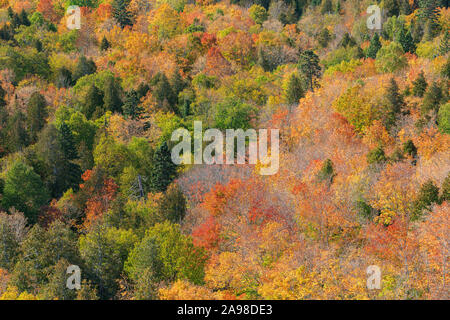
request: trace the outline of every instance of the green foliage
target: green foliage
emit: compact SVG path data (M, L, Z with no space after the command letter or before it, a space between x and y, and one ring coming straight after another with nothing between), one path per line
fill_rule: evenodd
M46 123L46 120L48 116L47 107L47 103L44 97L38 92L34 92L30 97L28 104L27 115L27 121L30 137L34 143L37 139L37 135L43 128Z
M414 158L417 156L417 149L412 140L407 140L403 145L403 152L409 155Z
M378 71L383 73L394 72L403 68L407 66L407 61L404 56L404 52L401 45L396 42L392 42L387 45L382 47L378 52L376 56L376 66Z
M0 212L0 268L10 270L14 264L19 248L19 244L12 225L11 224L6 213Z
M20 291L29 291L36 286L43 287L49 284L49 280L54 283L49 286L55 286L57 275L55 273L61 266L54 268L58 263L79 265L81 261L78 254L78 245L75 234L68 226L61 222L55 221L46 230L36 224L31 228L21 246L19 257L12 273L11 284L17 286Z
M424 96L423 102L421 108L421 113L424 115L428 114L431 111L438 112L439 108L440 105L444 97L441 87L437 81L434 81L428 88Z
M224 102L220 103L216 106L215 124L217 128L225 130L228 129L241 129L245 130L251 127L250 123L255 114L255 109L251 105L244 103L239 100L235 98L227 98Z
M126 26L131 26L133 25L132 16L129 10L128 11L129 0L113 0L112 5L112 12L113 16L120 25L122 28Z
M370 164L377 164L384 163L387 159L385 155L385 153L382 147L380 145L379 147L372 149L367 155L367 162Z
M287 103L290 104L297 104L301 98L305 95L301 79L300 78L296 73L292 73L288 79L285 88L285 98Z
M120 113L122 112L122 101L120 96L121 94L121 89L120 85L116 79L112 76L108 76L104 83L104 93L103 97L104 105L104 110L108 111Z
M162 198L159 203L158 211L160 212L160 216L163 217L173 223L181 223L185 215L187 210L186 205L186 200L180 188L175 184L171 184Z
M134 120L139 119L144 110L142 106L140 106L140 102L138 97L138 93L134 90L131 90L131 91L127 93L125 99L123 107L123 112L125 116L130 118Z
M110 44L108 40L107 40L105 36L102 39L100 47L101 51L105 51L109 49L110 48Z
M164 141L160 146L154 153L152 166L150 174L150 183L152 191L160 192L165 191L169 185L175 177L176 173L176 165L172 161L171 154L166 141Z
M99 90L95 84L92 84L89 88L86 94L82 108L82 112L86 117L88 119L94 118L95 119L99 117L104 114L103 105L104 104L103 97L103 93Z
M48 192L39 176L35 173L33 169L20 160L15 160L7 170L5 177L5 182L3 191L2 206L5 208L9 208L13 207L24 213L27 218L31 223L36 222L41 206L47 204L49 197Z
M330 159L326 159L319 172L317 176L318 180L321 181L325 181L331 184L336 174L334 170L333 164L331 160Z
M318 39L317 39L319 44L322 48L326 48L328 45L331 39L331 35L328 29L324 27L318 35Z
M93 60L91 59L87 59L83 54L78 60L73 73L73 81L75 82L77 81L84 76L88 75L93 74L95 73L97 69L95 64Z
M265 8L257 4L253 4L249 9L249 14L253 21L257 24L261 24L268 19L268 14Z
M388 129L394 125L396 120L397 115L400 114L401 110L404 105L403 97L399 91L398 85L394 78L391 78L389 85L386 91L386 95L387 113L385 119L385 125Z
M415 220L420 219L425 211L431 211L431 204L439 203L439 188L430 180L421 186L417 197L414 203L414 207L411 219Z
M161 281L161 280L172 281L179 279L185 279L195 284L202 284L204 276L204 268L206 261L206 255L203 249L193 245L191 238L184 235L179 231L179 225L168 222L157 224L146 232L145 236L142 240L133 250L130 254L125 266L125 271L129 274L132 279L137 279L140 273L149 271L153 279Z
M123 269L124 263L138 238L130 231L113 228L108 228L102 225L96 225L86 235L82 235L79 239L79 246L80 254L88 270L90 277L98 286L98 293L100 298L104 299L108 299L113 297L118 289L118 285L116 281Z
M361 48L356 46L349 46L347 47L342 47L335 50L329 53L322 62L326 68L330 68L331 67L342 63L343 62L349 62L353 60L358 60L363 57L363 52Z
M422 97L426 91L428 84L425 78L423 70L413 82L413 87L412 91L415 96Z
M438 112L438 124L439 128L443 133L450 134L450 103L446 103L446 104L441 105Z
M411 34L409 30L408 32L403 26L400 31L397 37L398 38L398 42L400 43L402 47L404 52L407 52L414 53L416 49L416 46L413 39Z
M319 58L314 52L310 50L305 50L307 51L302 52L299 59L298 64L298 68L306 78L308 82L310 88L313 92L315 87L317 82L317 78L321 76L321 68L319 64Z

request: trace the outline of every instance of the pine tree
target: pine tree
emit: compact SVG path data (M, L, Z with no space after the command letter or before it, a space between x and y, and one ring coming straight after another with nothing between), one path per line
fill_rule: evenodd
M431 111L438 112L439 108L440 105L443 98L443 93L441 88L437 81L434 81L430 87L429 87L424 96L423 105L422 103L421 111L422 115L426 115L427 114Z
M82 77L86 75L89 75L95 73L97 69L95 63L92 59L87 59L84 55L79 58L74 70L72 77L73 77L73 81L75 82Z
M19 16L20 24L26 26L30 26L31 24L28 18L26 11L23 9L22 9L20 14Z
M431 211L431 205L435 203L439 203L439 188L430 180L421 186L417 198L414 203L414 207L412 215L412 219L415 220L420 219L425 211Z
M341 14L342 7L341 0L338 0L336 6L336 12L337 14Z
M176 165L172 162L171 155L170 151L168 147L167 142L163 142L159 148L155 152L153 157L153 161L150 176L150 184L153 191L158 192L164 192L170 184L174 178L176 174Z
M1 82L0 83L0 134L1 132L1 131L4 127L6 125L8 113L7 114L6 106L7 104L5 99L6 93L6 92L3 88Z
M101 51L105 51L109 49L110 48L110 44L108 40L107 40L105 36L102 39L100 47Z
M86 118L91 119L94 115L99 107L101 108L103 105L103 95L101 91L94 85L96 84L92 84L89 88L85 97L85 99L83 107L82 106L82 111L86 117Z
M37 136L44 126L48 115L47 108L47 104L45 99L40 93L36 91L31 96L28 103L27 116L28 127L31 140L33 142L37 141Z
M423 97L423 96L426 91L428 85L424 75L424 72L422 71L417 78L413 82L413 87L412 91L415 96L419 97Z
M372 38L370 42L370 44L367 51L367 57L374 59L375 59L378 52L382 46L380 40L378 33L375 33Z
M61 160L62 164L60 190L57 191L62 195L63 192L70 188L76 190L78 189L81 178L82 171L79 165L72 161L78 159L78 154L75 143L73 135L70 129L67 124L63 122L59 129L59 143L61 148L62 154Z
M403 145L403 152L409 155L413 158L415 158L417 155L417 149L412 140L407 140Z
M424 34L424 30L423 25L421 21L417 21L417 22L412 21L411 24L410 28L413 39L416 44L420 42L421 42L422 39Z
M129 90L131 91L127 93L123 107L123 114L128 117L134 120L139 118L140 116L144 111L143 107L139 105L140 103L137 92L134 90Z
M2 208L9 208L13 207L24 213L30 223L36 222L41 206L45 205L49 199L48 191L43 184L39 175L35 173L33 169L20 160L16 160L9 168L5 176L5 183L3 192L2 203Z
M395 124L397 115L401 112L402 107L404 104L403 98L399 90L397 83L394 78L391 78L390 83L386 91L386 103L388 110L385 121L385 125L388 129Z
M439 53L444 56L445 55L450 51L450 46L449 42L450 38L450 34L448 30L446 30L442 39L441 40L439 48Z
M295 73L292 73L289 78L287 84L285 91L285 98L287 103L291 105L293 104L297 104L298 103L300 98L304 97L304 92L301 80L299 76Z
M16 111L14 115L8 119L6 130L7 138L7 148L10 152L14 152L22 150L22 148L27 146L30 142L30 138L26 129L26 118L24 114L20 111Z
M173 108L176 103L176 97L168 80L164 73L157 74L156 84L153 93L155 97L158 104L159 108L170 108L173 112Z
M173 103L176 104L178 99L177 98L179 93L186 87L186 84L181 75L178 69L173 74L170 80L170 82L174 97L173 98Z
M322 4L321 12L322 14L331 13L333 11L333 7L332 2L331 0L324 0Z
M121 99L120 96L121 89L119 84L114 77L110 77L105 81L104 90L104 106L105 110L113 112L121 113L122 111L122 104L123 104Z
M410 32L411 31L407 31L406 28L402 27L399 33L398 37L398 41L401 45L404 51L405 52L415 53L416 47L414 41Z
M314 92L314 87L316 84L316 79L321 76L321 68L319 64L319 58L314 52L310 50L305 50L307 51L302 52L299 59L298 66L299 70L303 73L307 80L309 84L310 89Z
M72 73L67 68L63 67L59 69L58 70L55 77L55 81L58 88L67 88L71 86L72 84Z
M400 14L401 14L406 16L411 14L412 12L411 7L409 3L409 0L399 0L401 1L400 8Z
M354 38L347 32L346 32L341 40L339 44L339 47L345 47L343 48L349 47L353 47L357 44Z
M384 8L386 11L388 17L394 16L398 16L400 11L398 0L384 0Z
M318 35L318 41L319 45L323 48L325 48L328 46L330 39L331 41L331 37L330 33L327 28L323 28L321 32Z
M121 26L122 28L126 26L132 26L132 16L128 9L129 1L130 0L113 0L112 5L112 10L113 16Z

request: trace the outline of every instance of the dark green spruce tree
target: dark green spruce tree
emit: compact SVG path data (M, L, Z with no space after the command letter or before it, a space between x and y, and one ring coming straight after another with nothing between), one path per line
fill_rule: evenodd
M122 28L126 26L132 26L133 22L132 21L132 16L129 10L128 11L129 0L113 0L112 5L112 9L113 17L115 18Z
M36 142L38 133L42 130L45 125L48 114L47 109L47 104L45 99L40 93L36 91L31 96L28 103L27 115L27 119L29 134L32 142Z
M374 59L375 59L378 52L381 48L382 47L378 33L375 33L372 38L370 42L370 44L367 51L367 57Z
M173 162L171 158L171 153L168 147L167 142L163 142L159 148L155 152L153 158L152 166L150 174L150 181L151 189L156 192L164 192L176 176L176 166Z

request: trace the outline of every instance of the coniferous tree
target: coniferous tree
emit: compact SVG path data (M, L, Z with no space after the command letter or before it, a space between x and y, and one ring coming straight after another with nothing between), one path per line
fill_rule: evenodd
M130 26L133 24L132 21L132 16L129 10L128 11L129 0L113 0L112 5L112 10L113 16L121 26L122 28L126 26Z
M405 15L410 15L412 12L411 5L410 7L409 0L399 0L400 2L400 14Z
M425 93L423 103L421 107L421 111L423 115L427 114L431 111L437 112L441 103L443 96L442 90L440 86L436 80L432 84Z
M110 44L108 40L107 40L105 36L102 39L100 47L101 51L105 51L109 49L110 48Z
M302 52L299 59L298 66L299 69L303 74L307 80L310 88L313 92L316 84L316 79L320 77L321 73L321 68L319 64L319 58L314 52L310 50L305 50L307 51Z
M341 40L339 44L339 47L345 47L343 48L349 47L353 47L357 44L354 38L347 32L346 32Z
M138 119L140 116L144 111L143 107L139 105L140 101L137 92L134 90L129 90L131 91L127 93L123 107L122 106L124 115L134 120L134 119Z
M82 109L82 111L86 117L86 118L90 119L94 116L94 112L98 116L100 112L96 112L98 108L99 109L103 109L103 95L101 91L94 85L96 84L92 84L89 88L85 97L85 100Z
M26 118L24 114L20 111L16 111L14 115L8 119L6 130L7 138L7 148L10 152L14 152L22 150L22 148L27 146L30 142L30 138L28 133L26 129Z
M168 147L167 142L163 142L159 148L155 152L153 158L152 166L150 176L150 184L153 191L158 192L164 192L170 184L174 178L176 174L176 165L172 161L171 157L171 153Z
M375 59L378 52L381 48L382 47L378 33L375 33L372 38L370 42L370 44L367 51L367 57L374 59Z
M75 67L72 77L73 77L73 81L75 82L83 76L95 73L97 69L95 63L92 59L87 59L83 54L78 60L78 61Z
M39 175L35 173L33 169L20 160L16 160L10 167L6 173L2 199L2 206L5 208L9 208L13 207L24 213L24 214L30 223L36 222L41 206L45 205L49 199L49 195L47 190L43 184Z
M389 128L395 124L396 119L397 115L401 112L402 107L404 104L403 98L399 90L397 83L394 78L391 78L390 83L386 91L386 97L388 112L385 122L386 127Z
M321 13L323 14L330 13L333 11L333 5L331 0L324 0L322 3Z
M411 23L411 27L410 28L413 39L416 44L420 42L421 42L422 39L424 34L424 30L422 21L418 21L416 22L412 21Z
M410 32L411 31L407 31L406 28L402 27L399 33L398 37L398 41L401 45L404 51L405 52L415 53L416 47L414 41Z
M67 88L71 86L72 84L72 73L67 68L63 67L59 69L58 70L55 77L55 81L58 88Z
M428 85L424 75L424 72L422 71L417 78L413 82L413 87L412 91L415 96L419 97L423 97L423 96L426 91Z
M304 97L304 92L302 84L300 77L296 74L292 73L288 80L287 85L285 90L285 94L286 102L289 104L296 104L298 103L300 98Z
M414 203L414 207L412 215L412 220L416 220L422 217L424 211L431 211L431 205L435 203L439 203L439 188L430 180L421 186L417 198Z
M177 98L179 93L186 87L186 83L185 82L181 76L180 72L177 69L173 74L170 80L170 82L174 97L173 98L174 103L178 103Z
M394 16L398 16L400 11L400 7L398 1L399 0L384 0L384 8L386 11L388 17Z
M331 41L331 37L330 33L327 28L323 28L321 32L319 33L318 37L318 41L319 45L323 48L325 48L328 46L330 39Z
M450 38L450 32L447 30L444 34L443 38L442 38L440 43L439 50L440 55L446 55L450 50L450 42L449 44Z
M105 110L113 112L121 113L122 111L122 104L123 104L120 96L121 90L120 86L118 82L115 78L111 77L110 77L105 81L104 90L104 98L103 96Z
M336 6L336 10L334 11L338 14L341 14L342 6L341 0L338 0Z
M62 173L60 191L61 195L65 190L71 188L74 190L78 189L81 178L82 171L79 165L73 161L78 159L78 154L76 146L72 132L67 124L63 122L59 129L59 143L61 147L62 155L61 159L63 168Z
M157 75L155 87L153 93L155 97L158 104L159 108L165 108L173 111L173 108L176 103L176 97L168 80L164 73L161 73Z
M27 116L28 128L31 140L31 142L35 142L37 140L37 136L44 126L48 115L47 108L47 104L45 98L38 92L34 92L31 96L29 100L27 112Z
M5 126L7 122L7 118L8 114L6 108L7 103L6 102L5 98L6 94L6 92L3 88L0 81L0 134L1 136L1 131Z
M415 158L417 155L417 149L412 140L409 139L409 140L404 143L403 146L403 152L409 155L413 158Z
M26 11L23 9L22 9L20 14L19 16L20 24L26 26L30 26L31 23L30 22L27 15Z

